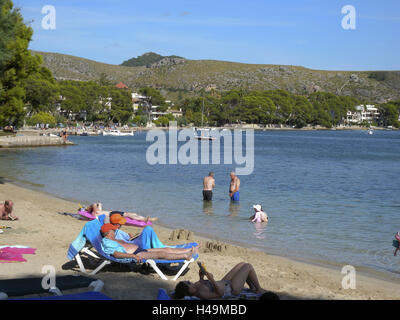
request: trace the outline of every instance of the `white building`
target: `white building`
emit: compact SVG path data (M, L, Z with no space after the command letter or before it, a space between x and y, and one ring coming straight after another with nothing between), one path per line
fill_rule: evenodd
M139 106L146 106L149 99L148 97L141 95L138 93L132 92L132 97L133 109L135 113L137 111Z
M356 111L355 112L349 111L347 113L346 122L349 124L360 124L364 122L372 123L374 120L378 120L380 114L377 108L373 105L360 105L355 107Z

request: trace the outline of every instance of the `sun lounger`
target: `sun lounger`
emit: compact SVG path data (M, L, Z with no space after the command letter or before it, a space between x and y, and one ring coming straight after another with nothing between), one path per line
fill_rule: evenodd
M62 296L62 290L67 290L80 288L93 287L93 291L97 292L101 290L104 285L102 281L83 276L74 276L63 276L57 277L55 282L56 286L49 289L43 289L42 282L43 278L39 277L0 280L0 300L12 297L24 296L34 294L52 293L58 296Z
M100 292L90 291L91 292L87 292L76 294L58 296L54 296L37 298L19 299L14 299L17 300L114 300Z
M137 264L136 259L117 259L107 254L103 251L101 243L102 239L100 232L102 221L97 219L92 221L87 222L76 240L71 245L68 252L68 257L70 260L75 259L82 273L88 274L82 262L81 255L83 253L102 261L96 269L89 273L90 275L94 275L107 265L114 263L124 264L132 267ZM181 266L172 280L175 282L188 266L191 263L195 261L198 257L197 253L189 260L169 260L147 259L142 259L143 263L150 265L159 276L164 280L169 280L156 264L168 265L175 263L179 263ZM84 240L89 242L91 246L95 249L100 256L97 255L86 246L78 249L76 243L83 243ZM188 243L188 244L173 246L177 248L190 248L197 245L197 243Z

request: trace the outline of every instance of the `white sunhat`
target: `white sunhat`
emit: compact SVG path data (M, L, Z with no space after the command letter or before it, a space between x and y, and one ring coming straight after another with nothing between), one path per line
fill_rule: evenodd
M257 205L253 205L253 208L257 210L257 211L261 211L262 208L260 204L255 204Z

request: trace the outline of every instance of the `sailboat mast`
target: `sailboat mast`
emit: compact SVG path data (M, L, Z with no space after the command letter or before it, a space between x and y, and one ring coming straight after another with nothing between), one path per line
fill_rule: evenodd
M204 97L203 95L202 108L202 116L201 127L203 127L203 120L204 106Z

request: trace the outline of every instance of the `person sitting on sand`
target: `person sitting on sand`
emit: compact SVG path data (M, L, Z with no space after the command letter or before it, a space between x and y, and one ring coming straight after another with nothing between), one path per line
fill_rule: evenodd
M8 220L15 221L13 220L18 220L20 219L16 216L15 216L13 208L13 201L11 200L7 200L3 203L5 204L0 204L0 220Z
M249 218L252 222L268 222L268 217L266 213L262 210L262 206L259 204L255 205L253 205L253 206L255 213L254 215Z
M194 247L185 249L177 248L160 248L144 249L134 244L124 242L115 238L115 231L118 227L111 224L105 224L101 227L102 243L102 247L105 253L112 256L117 259L132 258L140 262L144 259L149 259L186 260L190 260L193 255L197 253L198 247Z
M94 219L95 218L99 215L103 214L107 216L106 217L110 218L113 214L119 214L123 216L128 217L134 220L142 221L146 222L151 221L153 222L158 220L157 216L152 218L150 217L144 217L135 213L126 212L118 211L106 211L102 210L102 206L101 203L95 203L86 208L85 210L93 215Z
M206 271L203 273L200 269L199 274L200 280L195 283L188 281L181 281L176 285L174 297L176 299L181 299L186 296L195 296L201 299L209 299L226 298L240 294L246 282L249 286L251 291L260 294L268 293L266 289L261 288L255 271L252 265L248 263L241 262L229 271L221 280L217 281L214 278L212 274ZM204 276L207 277L208 280L204 280Z

